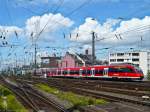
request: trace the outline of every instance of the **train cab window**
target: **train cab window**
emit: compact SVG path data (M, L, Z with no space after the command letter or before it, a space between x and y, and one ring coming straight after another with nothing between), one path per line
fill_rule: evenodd
M133 73L134 71L132 69L128 68L123 68L122 71L124 72Z
M137 72L141 74L143 74L143 71L140 69L136 69Z
M141 68L137 66L135 66L136 73L137 71L138 73L143 74L143 72Z

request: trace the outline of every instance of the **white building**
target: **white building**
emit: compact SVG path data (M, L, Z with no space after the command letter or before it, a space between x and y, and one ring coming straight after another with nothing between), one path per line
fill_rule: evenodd
M131 51L133 52L129 51L131 52L122 52L110 53L109 56L109 64L122 63L132 63L138 66L142 69L145 76L146 77L147 77L147 73L149 69L150 71L150 51Z

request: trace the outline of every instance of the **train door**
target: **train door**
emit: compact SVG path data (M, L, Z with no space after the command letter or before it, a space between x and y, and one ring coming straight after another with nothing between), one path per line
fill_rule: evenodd
M67 75L70 76L70 69L67 70Z
M94 77L95 75L95 68L91 68L91 76Z
M63 76L63 69L61 69L61 76Z
M58 76L59 72L58 68L56 71L56 76Z
M108 68L104 68L103 72L103 76L107 76L108 78Z
M83 69L80 69L79 72L79 76L82 77L82 75Z

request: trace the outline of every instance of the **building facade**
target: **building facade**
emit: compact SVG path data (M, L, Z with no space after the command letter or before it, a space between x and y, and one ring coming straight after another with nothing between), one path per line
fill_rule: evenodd
M132 63L138 66L142 69L146 79L148 70L150 70L150 51L133 51L131 52L122 52L110 53L109 56L109 64L124 63Z
M58 68L59 66L60 60L61 62L61 57L57 57L53 56L55 57L41 57L41 68Z
M62 59L60 65L59 63L59 68L72 67L77 67L84 66L84 62L83 62L77 58L77 56L68 52L67 52L63 58Z

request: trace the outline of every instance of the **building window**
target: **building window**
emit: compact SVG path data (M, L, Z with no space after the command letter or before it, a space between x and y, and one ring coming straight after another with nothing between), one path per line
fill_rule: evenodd
M117 62L124 62L124 59L117 59Z
M133 62L138 61L139 61L139 58L133 58L132 61L135 61Z
M117 53L117 56L124 56L124 53Z
M131 54L129 53L125 53L126 56L129 56Z
M115 56L115 54L110 54L110 56Z
M139 53L132 53L132 56L139 56Z
M116 59L110 59L110 62L116 62Z
M139 67L139 64L133 64L138 67Z

